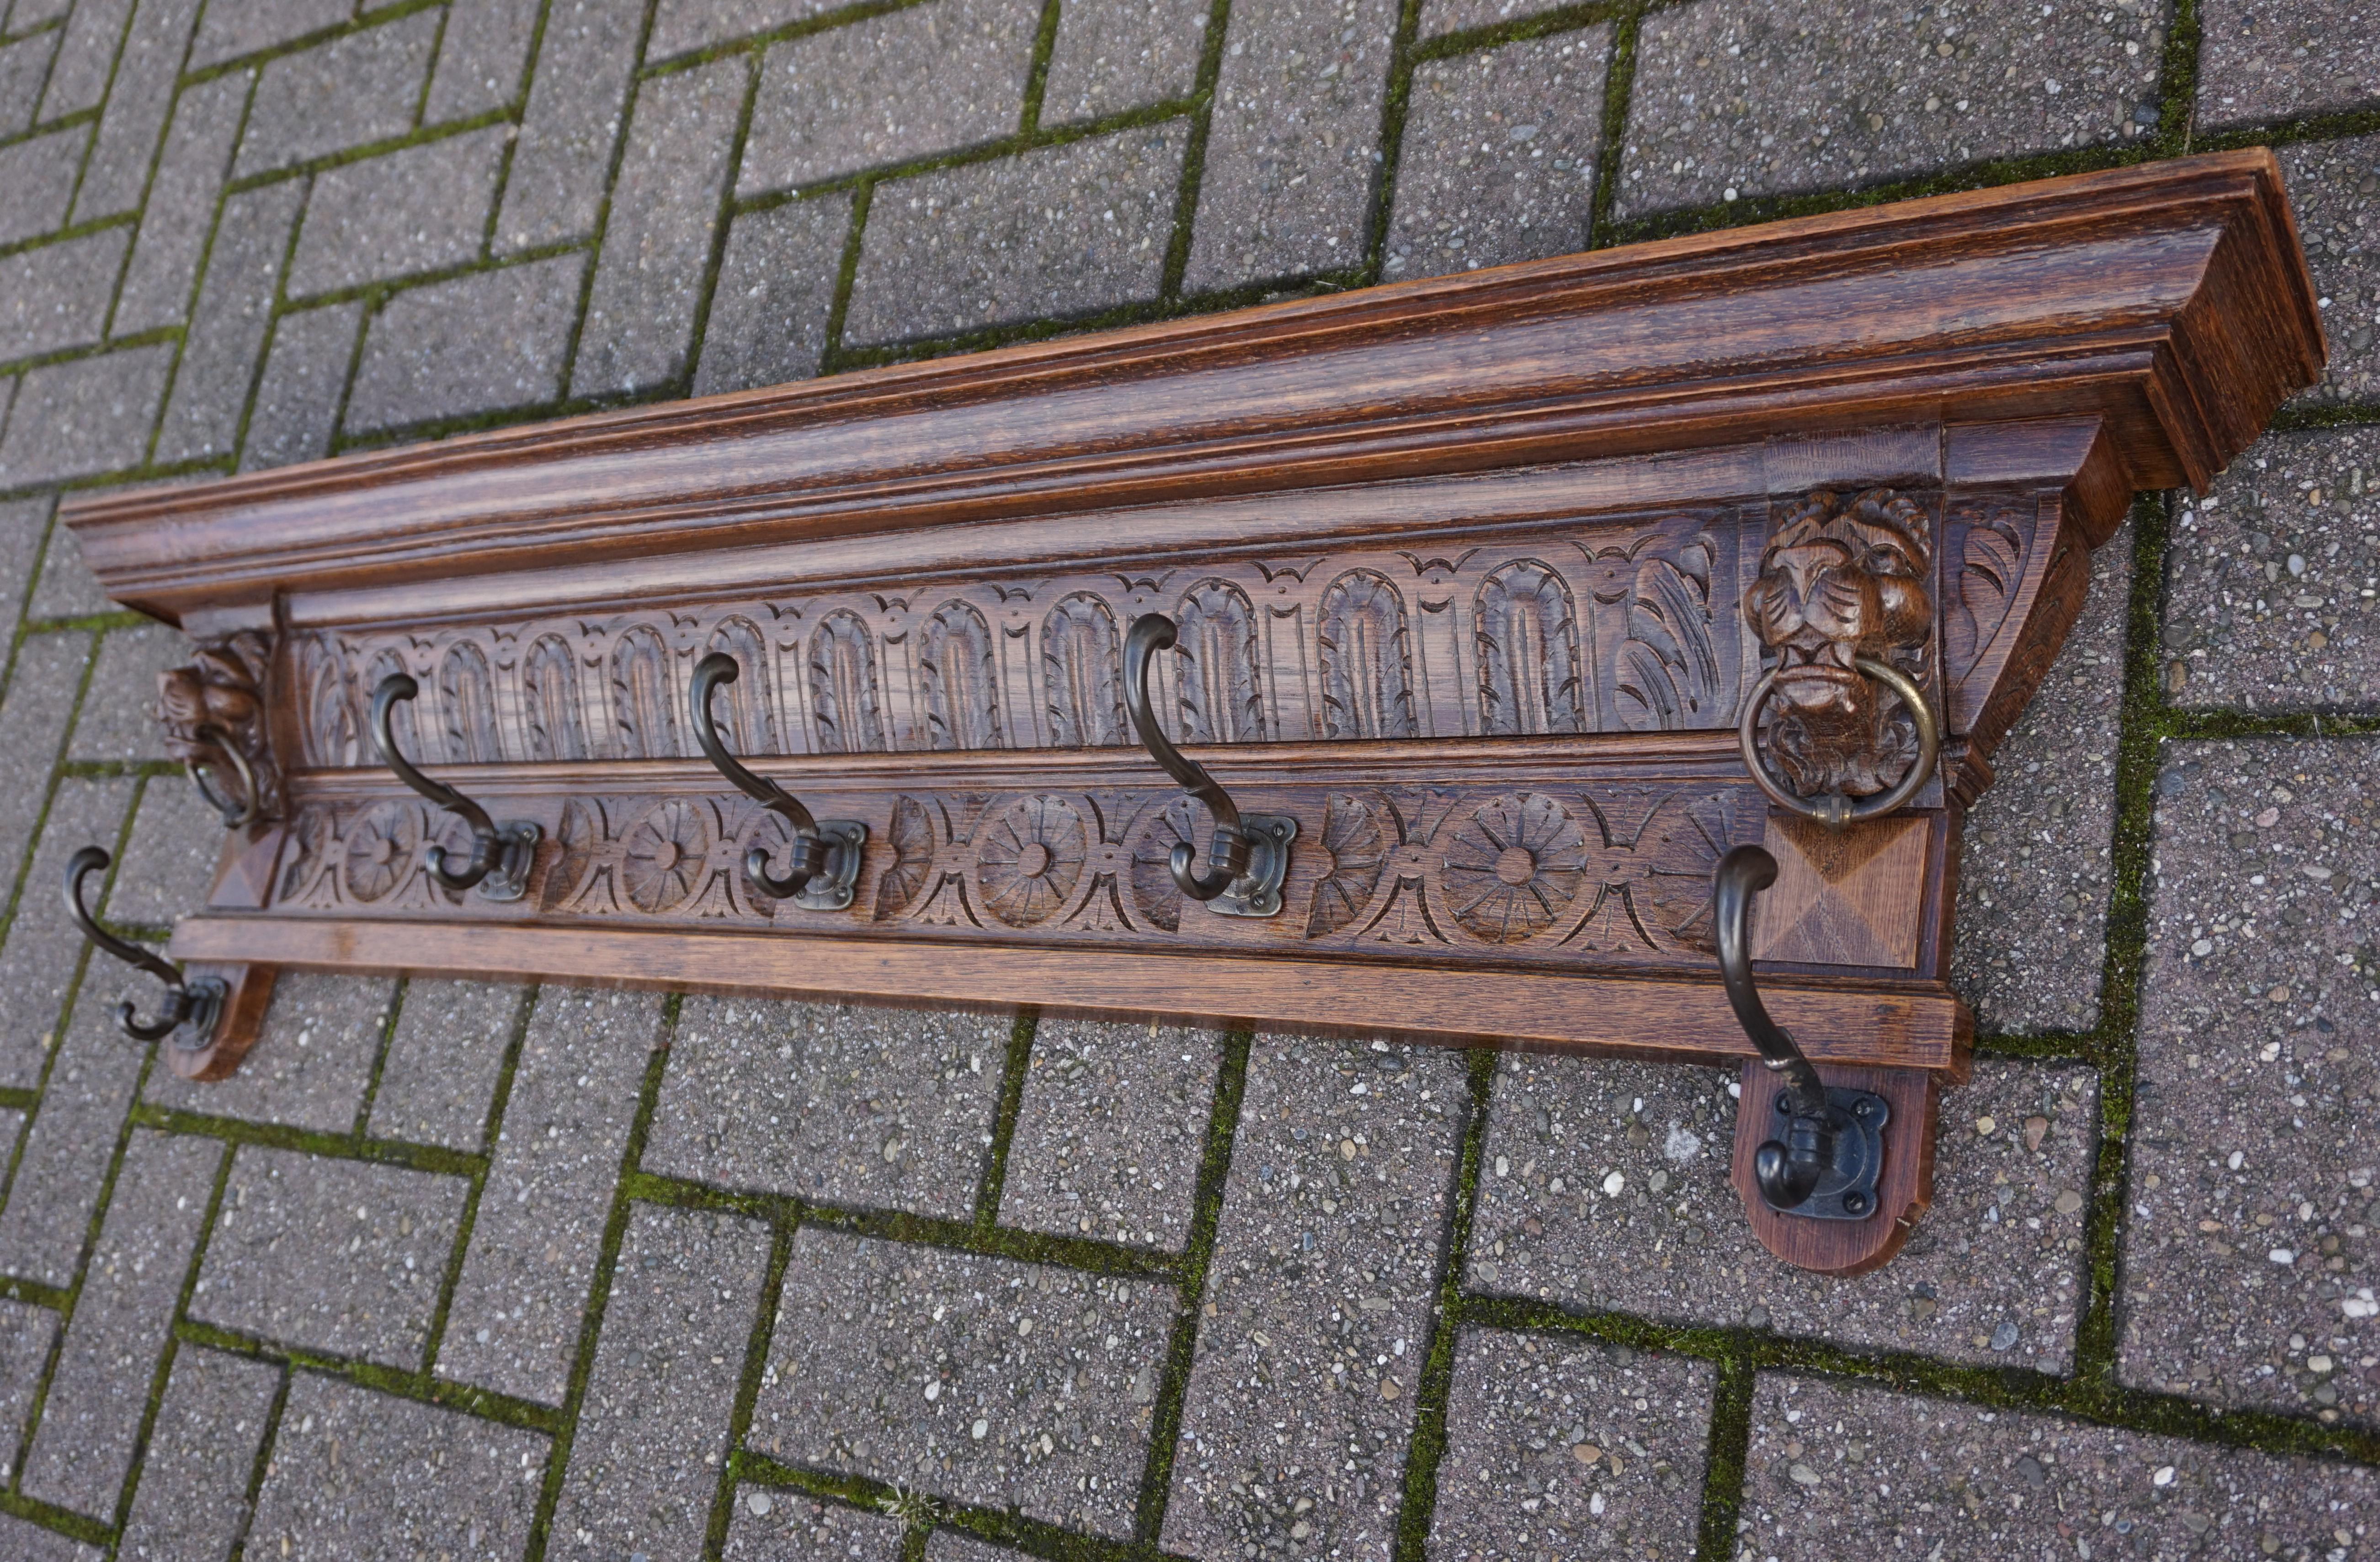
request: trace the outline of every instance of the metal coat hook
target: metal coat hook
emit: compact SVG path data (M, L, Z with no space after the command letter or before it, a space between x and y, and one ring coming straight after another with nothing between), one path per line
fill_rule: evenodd
M423 861L433 881L458 893L477 886L482 897L496 901L518 900L525 892L537 848L541 839L541 827L530 821L509 821L499 827L480 806L453 787L423 775L397 750L391 726L395 705L416 699L419 689L415 679L402 672L388 674L374 691L370 714L371 730L383 759L397 777L417 794L462 818L472 833L471 851L461 869L449 869L445 848L433 845L423 849Z
M254 770L229 733L210 723L196 729L199 736L212 740L216 750L228 760L239 781L237 799L225 797L209 778L212 763L196 758L186 761L186 771L204 799L221 814L225 828L243 828L261 818L259 785Z
M1755 986L1750 958L1749 916L1753 897L1775 882L1779 867L1773 856L1759 846L1742 845L1730 849L1718 863L1714 882L1716 936L1723 980L1734 1015L1769 1068L1783 1080L1776 1103L1782 1137L1762 1141L1754 1158L1755 1176L1763 1199L1773 1210L1811 1218L1862 1221L1876 1213L1888 1106L1881 1096L1864 1091L1825 1085L1793 1037L1769 1016Z
M734 656L724 652L710 652L696 665L690 689L692 726L704 754L727 781L783 821L794 831L787 873L781 878L771 873L767 848L754 844L742 862L746 882L755 894L771 899L790 899L806 909L842 910L851 906L868 831L865 822L843 820L818 821L790 792L748 770L725 750L712 714L712 696L719 688L736 680L741 671Z
M117 937L100 927L83 904L82 884L91 873L105 871L111 864L111 854L94 845L79 849L68 861L63 886L66 905L71 918L89 940L105 953L158 977L167 987L167 1006L155 1021L143 1022L137 1018L135 1001L126 997L115 1009L116 1023L128 1036L144 1043L160 1040L188 1026L193 1039L184 1045L202 1049L211 1038L229 996L228 985L219 978L205 976L186 978L178 968L148 949Z
M1299 831L1295 819L1284 815L1242 814L1231 796L1204 768L1176 749L1160 728L1150 703L1148 685L1151 654L1177 644L1178 626L1167 616L1152 613L1140 616L1129 628L1124 654L1124 690L1132 726L1145 749L1169 775L1204 803L1216 822L1205 872L1194 871L1196 850L1189 841L1178 842L1170 852L1168 867L1180 892L1220 914L1269 918L1281 912L1291 844Z

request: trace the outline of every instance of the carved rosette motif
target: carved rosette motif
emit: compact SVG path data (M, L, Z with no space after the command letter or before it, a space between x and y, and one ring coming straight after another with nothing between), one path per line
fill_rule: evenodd
M1309 939L1335 933L1356 921L1372 900L1389 860L1390 844L1378 811L1354 795L1331 795L1326 801L1323 825L1318 845L1324 855L1325 870L1316 884L1305 932Z
M1068 902L1082 876L1091 837L1082 811L1066 798L1044 795L1017 799L978 832L976 878L983 907L1010 926L1027 927L1045 921Z
M1891 489L1876 487L1844 500L1830 491L1812 491L1786 511L1766 546L1758 579L1744 595L1743 613L1770 657L1774 678L1759 739L1770 763L1800 796L1869 796L1888 789L1904 775L1918 749L1913 719L1890 692L1853 665L1858 657L1885 661L1909 674L1923 689L1928 685L1934 628L1932 519L1926 504Z
M673 799L655 807L628 830L624 841L620 886L638 909L650 913L666 911L684 904L703 883L712 837L702 815L705 810L701 801Z
M1571 909L1587 881L1585 833L1568 809L1543 792L1495 797L1471 810L1467 819L1455 828L1442 853L1442 882L1453 919L1483 942L1501 944L1524 942L1546 930Z
M247 810L257 820L279 819L284 810L281 775L272 751L265 701L273 652L273 641L262 632L249 630L199 645L192 664L160 673L156 716L164 729L166 754L207 774L210 786L229 803ZM243 766L258 791L253 799L241 796Z

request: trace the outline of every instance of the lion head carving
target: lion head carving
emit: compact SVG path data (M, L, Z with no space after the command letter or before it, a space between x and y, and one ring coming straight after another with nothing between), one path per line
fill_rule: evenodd
M159 673L157 715L164 733L164 750L171 757L221 773L229 769L223 750L236 746L267 795L257 802L268 813L278 804L277 773L272 763L261 689L270 659L270 642L260 633L244 630L221 642L199 648L191 664Z
M1743 599L1746 617L1775 661L1767 738L1769 751L1796 791L1807 796L1836 792L1856 797L1881 792L1896 782L1915 756L1914 727L1896 698L1854 667L1865 656L1919 671L1934 618L1927 514L1921 504L1890 489L1876 487L1842 503L1828 490L1810 493L1783 519L1763 554L1759 577Z

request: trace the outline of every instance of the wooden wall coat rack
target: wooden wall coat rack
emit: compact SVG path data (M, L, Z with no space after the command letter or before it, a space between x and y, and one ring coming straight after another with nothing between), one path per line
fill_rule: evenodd
M1945 982L1962 812L2082 605L2088 563L2139 490L2207 482L2321 367L2320 322L2275 163L2259 150L1912 201L448 441L69 506L83 555L116 601L181 626L201 649L164 684L161 714L229 826L210 902L177 926L173 1067L200 1080L236 1069L283 966L1143 1013L1743 1065L1735 1177L1762 1240L1795 1263L1849 1274L1888 1258L1929 1198L1936 1090L1967 1069L1971 1017Z

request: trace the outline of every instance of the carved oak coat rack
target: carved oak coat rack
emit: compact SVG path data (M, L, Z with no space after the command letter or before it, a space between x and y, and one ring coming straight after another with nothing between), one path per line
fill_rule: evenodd
M165 682L161 714L229 825L213 893L172 939L196 998L167 1056L195 1079L236 1068L279 967L1052 1006L1744 1064L1735 1177L1764 1242L1799 1264L1848 1274L1889 1257L1929 1197L1935 1090L1967 1069L1970 1015L1945 982L1961 815L2082 604L2088 565L2137 490L2207 482L2321 367L2316 308L2273 159L2252 151L1913 201L364 455L190 486L78 499L66 517L113 598L183 627L202 651Z

